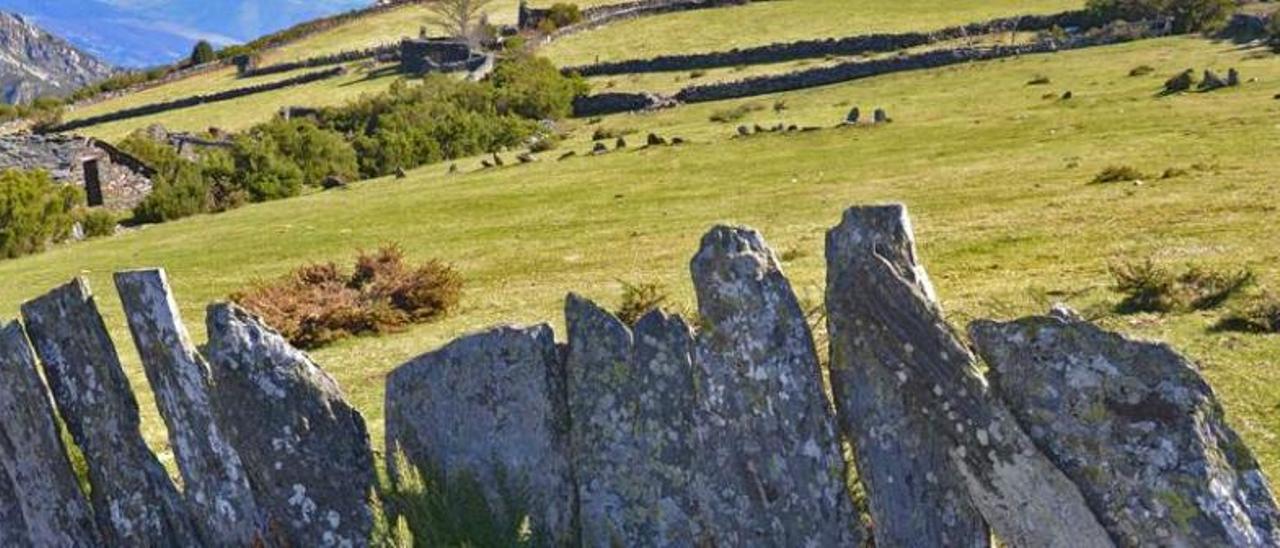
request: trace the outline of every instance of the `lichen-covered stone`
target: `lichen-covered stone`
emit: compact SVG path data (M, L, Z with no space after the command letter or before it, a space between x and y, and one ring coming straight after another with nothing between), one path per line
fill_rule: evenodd
M336 382L300 350L295 349L280 334L265 326L260 319L232 304L216 304L209 307L206 320L209 340L206 350L214 381L213 404L222 431L240 456L258 505L267 516L269 532L285 537L274 542L295 546L365 546L374 520L368 504L374 487L373 459L364 419L344 398Z
M35 357L21 325L14 322L0 330L0 462L0 505L7 510L0 510L0 546L26 545L88 548L101 545L89 505L81 492L59 432L49 395L36 369ZM16 508L17 512L8 511L9 506Z
M79 278L21 306L28 333L39 357L59 411L74 441L83 451L92 487L91 502L105 544L115 546L199 546L198 532L169 476L141 437L137 403L86 280Z
M938 432L949 441L948 451L972 501L999 539L1013 546L1072 547L1112 546L1110 539L1073 483L1037 449L1006 408L991 396L970 352L945 322L920 267L906 251L902 239L910 237L903 210L882 215L903 219L900 234L880 245L864 245L885 230L866 222L862 213L855 208L827 236L828 285L827 302L829 313L843 316L832 320L831 326L853 326L861 335L842 331L836 336L874 338L879 349L898 349L879 358L893 369L904 405L930 417ZM841 363L852 358L839 356Z
M633 332L614 316L582 298L570 294L566 302L568 398L572 418L572 455L581 509L582 545L590 547L634 546L681 547L699 545L704 533L694 496L693 464L696 460L693 415L696 402L692 364L692 332L684 320L655 311L643 316Z
M994 390L1004 399L1035 442L1077 484L1118 545L1129 546L1280 546L1280 513L1267 482L1249 450L1224 420L1222 407L1193 364L1166 345L1131 340L1088 323L1063 309L1048 316L1027 318L1007 323L980 321L971 325L969 333L991 369Z
M193 518L211 544L221 546L245 546L251 544L260 531L259 512L238 454L226 439L218 425L210 400L210 374L207 363L196 351L181 318L165 274L161 269L116 273L115 281L133 339L162 416L168 428L169 437L183 481L185 498Z
M857 546L864 540L861 525L845 485L846 467L837 438L835 421L823 391L813 339L805 316L774 255L758 232L743 228L716 227L705 236L691 266L702 326L696 342L695 360L700 398L696 419L701 445L697 462L701 495L711 532L717 543L726 546Z
M831 354L830 377L841 428L853 442L860 479L867 492L877 546L893 547L922 546L988 547L990 534L981 515L969 500L963 480L948 455L953 443L936 427L946 417L930 415L935 411L910 404L905 396L901 364L914 360L913 347L862 317L848 296L866 290L858 285L859 280L847 275L847 267L858 261L885 259L898 267L921 294L933 302L934 291L923 269L919 266L910 225L902 206L855 208L845 213L845 225L830 234L828 256L841 258L828 272L828 328ZM956 354L956 362L944 360L938 365L965 369L971 365ZM936 411L945 416L945 408Z
M576 495L569 464L569 424L563 368L550 326L543 325L527 328L503 327L462 338L399 367L388 376L385 407L388 466L394 474L399 451L424 474L471 480L479 485L496 515L504 523L520 522L520 516L528 516L533 534L544 544L567 546L576 544Z

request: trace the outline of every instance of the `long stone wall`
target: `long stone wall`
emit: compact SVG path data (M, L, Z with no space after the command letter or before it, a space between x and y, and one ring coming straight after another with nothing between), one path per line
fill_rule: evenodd
M66 132L106 123L188 108L206 104L226 101L248 96L308 84L333 78L347 74L344 67L337 67L327 70L312 72L276 82L261 84L229 90L212 94L200 95L159 103L155 103L67 122L45 130L50 133Z
M592 7L583 10L583 21L541 36L526 46L530 48L545 45L562 38L622 21L644 17L686 11L743 5L753 0L636 0L631 2ZM545 11L534 10L532 14L521 17L530 26L535 26L541 17L545 15Z
M369 59L399 59L400 45L396 43L357 50L350 50L322 56L313 57L293 62L287 62L259 67L247 68L239 73L239 78L250 78L282 73L308 68L314 68L347 63Z
M412 360L387 375L385 407L388 472L399 478L416 466L430 485L475 486L495 519L544 546L991 546L991 535L1015 547L1210 546L1280 546L1280 512L1267 479L1192 362L1165 345L1128 339L1084 321L1067 308L1010 322L977 320L968 331L988 370L947 322L920 256L904 206L852 207L826 236L828 368L822 368L809 322L776 255L757 230L721 225L706 233L690 264L699 320L652 310L632 326L580 295L565 299L566 341L560 345L550 325L499 327L464 337ZM198 349L189 338L163 270L120 272L115 279L132 337L175 453L182 486L172 481L141 439L137 403L93 294L80 278L22 306L23 320L0 329L0 538L5 545L369 546L373 539L374 456L364 421L323 369L253 315L229 303L207 309L208 345ZM92 496L81 493L59 431L60 419L85 457ZM846 481L855 467L872 516L860 516ZM841 441L851 442L855 458L847 460Z

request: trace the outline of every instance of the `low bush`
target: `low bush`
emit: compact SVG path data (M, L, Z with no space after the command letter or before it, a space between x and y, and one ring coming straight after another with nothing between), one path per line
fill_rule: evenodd
M489 81L494 89L499 114L512 114L529 119L558 119L570 116L573 111L573 102L576 97L589 93L590 89L585 80L576 75L566 76L548 59L527 54L515 54L505 59L496 66Z
M461 297L462 278L452 267L434 259L416 267L408 265L400 248L391 244L373 253L360 252L352 272L346 272L333 263L321 263L304 266L277 280L256 282L248 289L231 296L233 300L260 315L295 345L305 349L313 349L349 336L395 332L411 324L432 321L445 315L456 307Z
M1250 303L1227 315L1216 327L1221 330L1257 333L1280 333L1280 295L1264 292Z
M84 202L83 192L76 186L55 183L47 172L41 171L6 170L0 173L0 257L11 258L42 251L48 245L62 241L71 235L76 220L73 212Z
M1096 17L1104 21L1120 19L1134 21L1163 17L1172 18L1174 32L1183 33L1204 32L1220 28L1236 9L1235 0L1088 0L1087 7Z
M90 239L114 235L118 222L115 214L107 210L98 208L92 209L82 209L77 214L77 218L81 226L85 238Z
M1038 75L1026 83L1031 86L1043 85L1051 84L1051 79L1047 76L1043 75Z
M611 128L597 127L592 135L592 141L601 141L614 140L618 138L637 133L636 129L630 128Z
M1182 272L1176 274L1155 264L1151 259L1140 262L1115 264L1110 267L1114 282L1114 290L1125 295L1117 310L1123 313L1187 311L1209 310L1219 307L1252 283L1255 275L1249 270L1233 271L1223 271L1192 265Z
M562 28L567 27L580 22L583 20L583 15L578 5L569 3L555 3L549 9L545 18L539 22L538 31L545 33L550 33Z
M1148 65L1141 65L1132 69L1129 73L1129 77L1138 77L1148 75L1154 73L1156 69Z
M1140 171L1130 166L1120 165L1113 165L1105 168L1093 178L1092 183L1096 184L1107 183L1136 181L1144 178L1144 174Z
M661 286L654 283L644 282L633 284L622 282L622 292L621 301L615 315L622 321L628 325L633 326L646 314L661 307L669 301L669 296Z
M408 532L400 532L390 544L396 546L521 547L538 545L525 528L525 519L530 509L528 502L530 494L527 486L511 485L513 476L500 469L495 475L500 484L501 504L509 517L504 520L492 507L483 487L473 476L466 473L447 476L437 471L422 471L413 466L401 452L394 456L396 473L389 476L380 490L380 500L393 511L394 519ZM388 524L387 529L393 529L394 525Z

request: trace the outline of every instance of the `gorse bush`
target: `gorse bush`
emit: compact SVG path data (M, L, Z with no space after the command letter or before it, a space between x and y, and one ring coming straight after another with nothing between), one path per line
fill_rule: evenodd
M0 257L11 258L41 251L49 244L59 242L70 236L76 221L74 212L84 201L83 192L75 186L56 184L45 171L32 171L6 170L0 173Z
M1144 178L1144 174L1137 169L1130 166L1108 166L1096 175L1092 181L1095 184L1135 181Z
M564 76L555 65L545 58L523 53L505 59L495 67L490 82L495 91L499 112L536 120L565 118L571 115L574 98L588 93L590 89L584 79L576 75Z
M1174 31L1180 33L1202 32L1216 29L1223 24L1235 9L1235 0L1088 0L1087 7L1095 16L1104 20L1122 19L1132 21L1162 17L1172 17Z
M304 266L277 280L256 282L250 288L230 298L261 316L295 345L308 350L349 336L395 332L413 323L427 322L443 316L457 306L461 296L462 278L453 268L435 259L413 268L405 262L403 252L392 244L373 253L359 253L353 272L346 272L333 263L323 263Z
M112 212L99 208L92 209L82 209L77 212L76 217L81 226L84 236L89 239L110 236L114 234L117 226L117 218Z
M1181 273L1175 273L1157 265L1150 259L1139 262L1113 264L1110 269L1114 282L1114 290L1125 295L1117 310L1123 313L1187 311L1207 310L1219 307L1254 281L1253 272L1245 270L1231 272L1214 270L1199 266L1190 266Z
M650 312L661 308L669 302L669 297L662 287L656 283L644 282L634 284L622 282L622 290L621 301L615 313L620 320L629 326L633 326L645 315Z
M271 122L258 126L249 135L259 141L273 143L278 156L286 158L300 169L302 174L302 185L319 186L326 177L336 176L346 180L354 179L358 173L358 164L355 149L338 133L321 129L310 119L286 120L278 118Z
M1258 333L1280 333L1280 295L1268 292L1264 292L1247 305L1231 313L1219 323L1218 328L1225 330Z

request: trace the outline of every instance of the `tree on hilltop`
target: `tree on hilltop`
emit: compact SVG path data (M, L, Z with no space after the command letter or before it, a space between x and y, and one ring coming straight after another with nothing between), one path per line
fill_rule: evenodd
M215 61L217 56L212 44L205 40L200 40L195 46L191 55L190 60L192 65L199 65Z
M443 30L448 36L466 40L474 43L479 34L481 24L485 18L484 10L491 4L493 0L434 0L426 4L430 13L427 19L428 23Z

